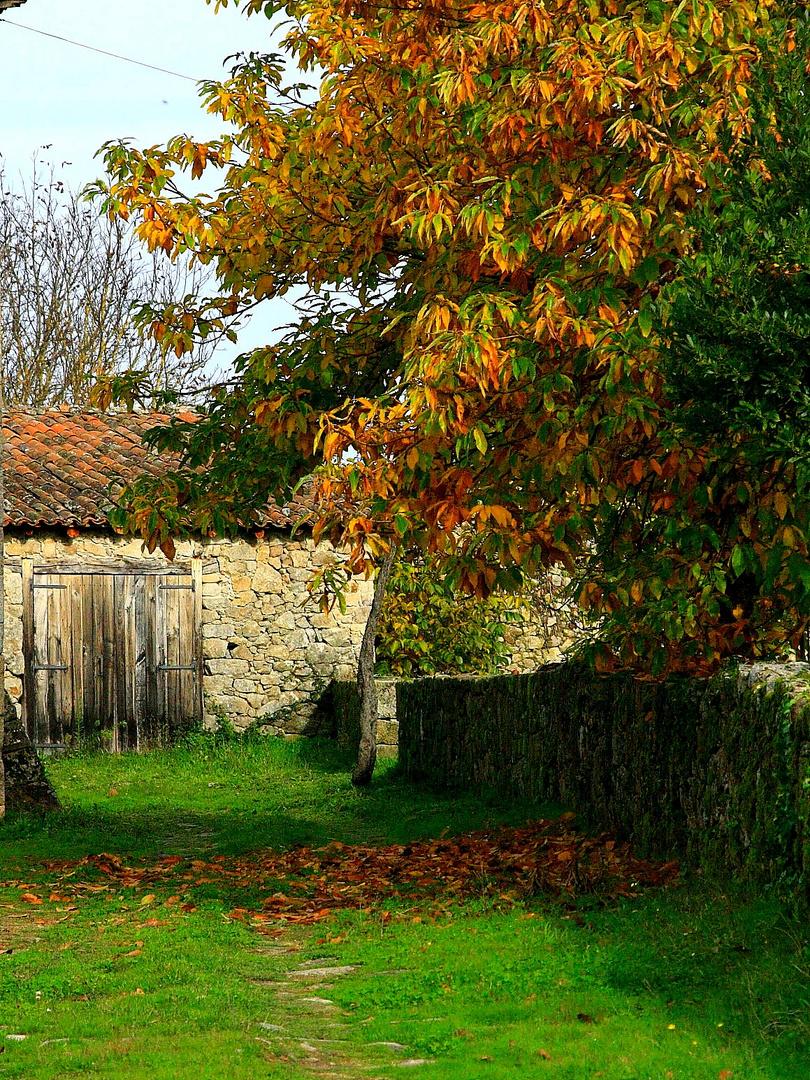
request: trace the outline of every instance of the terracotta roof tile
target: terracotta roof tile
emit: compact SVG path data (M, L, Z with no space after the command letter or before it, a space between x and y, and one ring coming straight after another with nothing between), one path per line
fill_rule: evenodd
M142 442L143 433L170 418L158 412L108 413L55 409L43 411L10 410L2 421L6 444L4 525L19 526L98 526L107 524L107 514L111 507L110 485L131 481L141 475L159 475L175 463L171 455L155 453ZM265 525L288 528L312 508L305 495L286 507L268 507ZM183 420L193 420L193 414L183 413Z

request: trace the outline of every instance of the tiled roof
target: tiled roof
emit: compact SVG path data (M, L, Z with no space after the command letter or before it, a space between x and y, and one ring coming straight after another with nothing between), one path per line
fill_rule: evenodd
M5 443L5 524L12 526L106 526L108 512L111 508L110 485L130 481L144 474L157 476L176 463L170 454L156 454L142 442L143 433L170 418L159 412L106 413L57 409L39 411L9 410L3 420ZM288 527L305 515L309 507L305 497L283 508L268 507L265 524L277 527ZM182 419L193 419L193 413L180 414Z

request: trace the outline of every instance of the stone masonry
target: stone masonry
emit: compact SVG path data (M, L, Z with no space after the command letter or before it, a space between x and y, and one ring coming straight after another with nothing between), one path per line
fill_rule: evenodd
M397 715L396 689L397 679L393 677L376 677L375 681L378 697L378 723L377 727L378 749L378 757L396 757L398 752L398 731L399 727Z
M299 534L294 538L280 530L267 530L264 538L210 539L178 542L176 558L182 561L201 555L203 562L203 634L205 721L209 727L225 716L240 730L259 720L267 732L292 737L311 729L319 698L332 679L353 679L374 583L354 580L346 596L346 611L321 612L306 589L314 569L341 558L327 546L316 547L309 535ZM74 539L37 529L31 537L12 529L6 537L5 646L8 691L19 712L23 676L21 558L33 558L35 563L72 559L91 568L94 560L114 558L149 559L140 541L100 530L84 530ZM150 557L165 562L159 550Z
M503 635L510 657L502 666L504 672L530 673L545 665L563 661L569 648L576 642L583 629L582 617L577 608L566 596L567 576L563 570L551 570L530 591L521 622L503 624Z

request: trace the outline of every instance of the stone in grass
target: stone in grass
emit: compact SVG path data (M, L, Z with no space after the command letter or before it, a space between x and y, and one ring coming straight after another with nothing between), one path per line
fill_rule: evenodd
M9 808L21 811L60 809L61 805L54 789L46 775L42 763L19 718L7 692L5 692L4 733L2 754L5 773L6 801Z
M392 1067L401 1067L405 1068L433 1064L436 1059L408 1059L406 1060L391 1063Z
M287 973L287 978L292 979L315 979L327 977L333 977L345 975L357 970L358 965L343 965L334 967L308 968L304 970L295 970Z
M408 1049L405 1045L390 1041L379 1041L375 1042L371 1042L364 1045L372 1047L376 1046L383 1047L398 1052L404 1052Z

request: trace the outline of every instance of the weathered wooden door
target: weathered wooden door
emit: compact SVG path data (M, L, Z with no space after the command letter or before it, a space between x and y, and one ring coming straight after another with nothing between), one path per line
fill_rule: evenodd
M80 744L98 745L113 750L138 749L187 729L202 719L201 568L198 558L190 564L162 568L111 561L109 565L77 566L65 563L36 567L30 559L23 562L23 630L25 665L23 708L29 736L44 751Z

